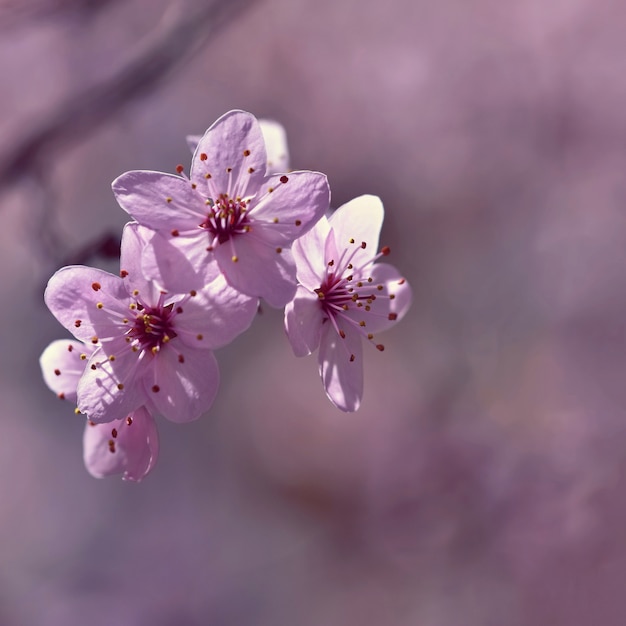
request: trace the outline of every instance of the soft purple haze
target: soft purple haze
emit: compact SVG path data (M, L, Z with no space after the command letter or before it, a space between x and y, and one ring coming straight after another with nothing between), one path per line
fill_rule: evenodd
M222 24L193 58L186 58L155 87L108 117L109 100L84 129L49 143L40 138L22 153L18 149L58 105L75 119L79 92L108 80L165 34L194 2L109 1L96 13L79 1L20 3L0 2L1 53L0 164L23 154L0 193L0 264L5 301L1 334L2 450L0 454L0 623L7 626L216 625L293 626L537 626L622 626L626 620L626 480L626 147L626 8L614 0L556 2L476 0L357 2L266 0ZM322 391L314 358L296 359L282 330L282 312L265 306L248 333L217 353L223 382L212 409L190 425L160 424L159 464L139 486L113 478L96 480L83 469L83 420L44 386L37 358L61 328L42 303L46 280L65 263L99 263L117 273L117 260L89 257L89 251L106 251L107 233L119 234L128 216L118 207L109 185L122 172L139 169L169 172L191 160L185 136L201 133L224 112L236 108L281 122L288 133L291 167L327 173L335 208L363 193L381 197L386 210L381 242L393 249L393 263L412 285L414 302L404 320L384 335L385 352L365 351L365 390L360 410L350 415L334 409Z

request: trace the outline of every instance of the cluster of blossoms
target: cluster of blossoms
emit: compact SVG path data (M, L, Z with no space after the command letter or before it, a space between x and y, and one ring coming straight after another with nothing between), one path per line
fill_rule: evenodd
M52 341L39 360L46 384L61 397L76 403L76 413L86 416L84 458L87 469L96 477L121 473L126 479L139 481L154 467L159 447L155 413L177 423L195 420L210 408L219 389L219 368L212 350L225 346L252 325L261 297L272 307L285 308L285 332L297 357L318 350L319 372L330 402L343 411L358 410L363 392L362 339L383 350L375 336L401 319L410 306L411 288L393 266L376 262L390 250L377 248L384 212L378 197L360 196L330 214L330 189L324 173L289 170L283 128L273 122L260 122L247 112L231 111L215 122L202 137L187 138L194 152L188 178L180 165L175 175L149 171L129 171L112 182L117 202L132 218L122 233L119 275L84 266L63 267L50 279L44 295L48 308L75 339Z

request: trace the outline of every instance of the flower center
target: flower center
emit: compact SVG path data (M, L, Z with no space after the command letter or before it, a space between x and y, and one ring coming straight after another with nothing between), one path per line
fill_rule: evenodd
M167 342L178 335L174 330L173 319L175 316L173 313L173 303L164 307L144 307L137 302L137 308L138 312L132 327L128 332L127 336L135 340L137 347L143 350L148 350L155 351L160 350L162 344Z
M209 210L205 221L200 224L200 228L207 230L212 236L213 243L216 240L221 244L230 239L232 235L246 233L250 230L249 221L247 217L247 205L246 201L239 198L233 198L226 194L221 194L215 202L209 201Z

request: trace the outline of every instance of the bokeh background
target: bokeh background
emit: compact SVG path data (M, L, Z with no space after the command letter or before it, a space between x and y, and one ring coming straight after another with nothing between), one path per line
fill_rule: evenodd
M4 295L0 328L0 625L5 626L248 626L622 626L626 621L626 48L626 6L619 0L386 0L204 0L0 0L0 278ZM91 479L81 463L82 420L44 387L36 359L49 341L66 335L41 301L46 280L61 265L76 261L116 268L109 255L126 219L109 189L112 179L131 168L173 171L177 163L190 164L185 135L201 132L231 107L278 120L287 128L293 167L328 173L335 207L364 192L380 195L387 210L382 239L414 288L414 305L404 321L385 336L386 351L366 351L366 393L360 412L342 415L325 399L313 358L295 360L282 330L282 313L265 307L250 331L218 354L224 379L215 407L196 423L178 427L160 420L161 457L143 484Z

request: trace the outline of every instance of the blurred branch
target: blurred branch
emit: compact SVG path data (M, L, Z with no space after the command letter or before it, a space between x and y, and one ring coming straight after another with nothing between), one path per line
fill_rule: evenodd
M196 10L190 10L155 38L146 49L130 60L118 73L81 93L71 95L31 132L6 150L0 158L0 186L11 185L26 177L38 178L45 161L49 163L52 155L61 148L84 138L86 134L103 124L129 103L145 96L156 88L186 59L221 28L255 0L204 0Z

